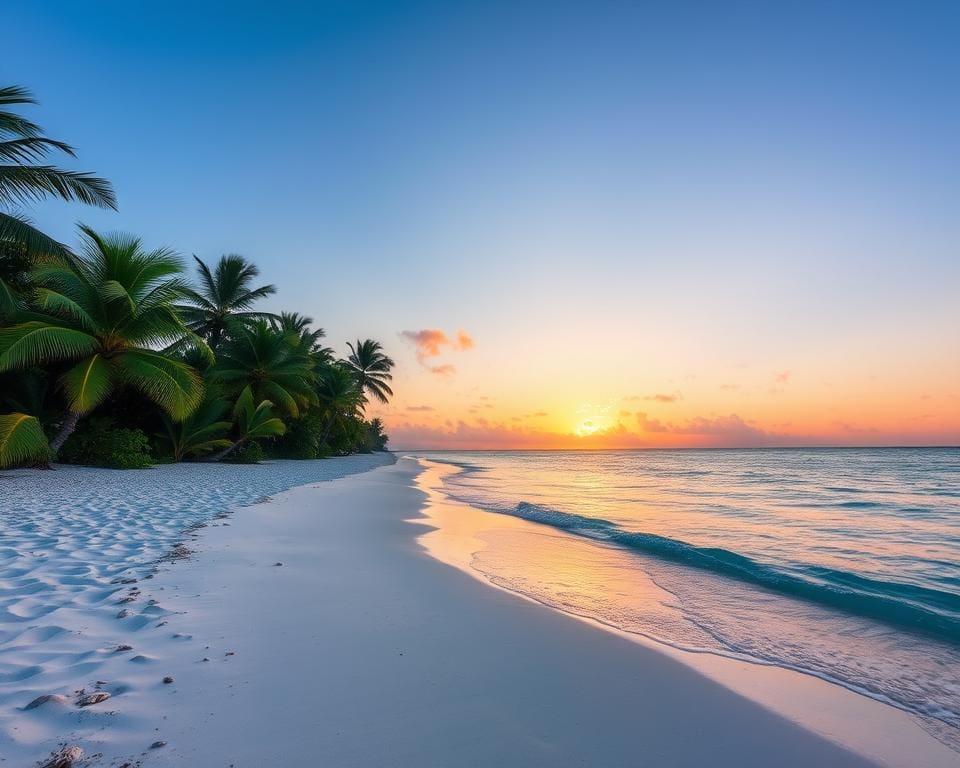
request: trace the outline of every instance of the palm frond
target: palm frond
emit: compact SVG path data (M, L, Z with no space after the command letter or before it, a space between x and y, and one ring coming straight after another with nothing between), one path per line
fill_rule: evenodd
M31 320L9 327L0 327L0 370L10 370L57 361L65 361L74 360L92 353L97 349L98 343L95 337L83 331L37 320Z
M203 394L203 385L202 380L195 370L184 363L167 357L160 353L141 349L131 349L117 356L114 363L119 377L124 381L137 389L170 414L173 419L182 420L191 414L200 404Z
M26 217L8 212L0 212L0 242L8 242L21 246L29 256L34 257L48 256L61 257L69 256L70 252L68 248L54 239L36 229Z
M59 150L75 158L75 152L71 146L63 142L43 137L34 136L0 141L0 159L7 161L33 161L41 159L50 154L51 150Z
M67 171L51 166L34 166L0 165L0 201L9 204L38 201L51 196L67 201L75 201L98 207L116 209L116 198L109 182L90 173Z
M11 315L16 312L20 305L20 298L17 292L8 282L0 278L0 317L7 315Z
M67 295L44 287L34 289L32 303L45 312L60 316L65 316L77 322L88 334L96 331L96 322L82 305Z
M0 469L33 461L43 461L49 459L50 451L48 442L39 422L36 417L21 413L0 415Z
M22 116L4 109L0 111L0 135L10 135L26 137L38 136L41 132L40 127ZM36 101L28 89L18 86L0 87L0 107L28 104L35 104Z
M68 399L68 406L71 411L82 414L87 413L106 399L113 386L113 373L110 365L102 354L95 354L72 367L61 376L60 383Z

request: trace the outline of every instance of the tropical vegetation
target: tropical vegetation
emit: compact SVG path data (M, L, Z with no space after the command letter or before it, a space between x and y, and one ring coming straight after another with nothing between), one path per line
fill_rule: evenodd
M20 115L16 108L35 103L31 93L20 87L0 87L0 466L47 466L53 461L133 468L160 462L201 461L254 461L267 457L311 459L386 448L387 439L381 419L365 419L369 400L384 404L391 396L392 361L376 340L356 340L343 360L323 344L324 330L296 311L267 312L259 303L277 292L274 285L259 285L257 266L238 254L223 255L212 267L195 256L196 278L191 280L182 257L168 248L148 249L137 236L104 233L81 224L76 250L41 232L23 211L31 203L47 197L116 209L116 199L109 183L93 174L64 170L45 162L54 151L74 157L73 147L45 136L40 127Z

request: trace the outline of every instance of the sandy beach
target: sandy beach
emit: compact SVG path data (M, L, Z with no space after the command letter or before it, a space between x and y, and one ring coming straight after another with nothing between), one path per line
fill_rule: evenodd
M148 765L259 766L287 764L430 766L635 765L842 766L955 764L955 753L914 733L906 741L916 759L908 762L905 754L869 758L797 724L668 655L487 584L429 555L419 538L435 529L425 514L424 466L408 458L339 480L299 487L194 529L188 558L163 564L151 579L113 587L112 602L131 594L130 613L151 618L131 627L115 617L112 636L80 608L53 638L48 630L27 627L1 650L4 663L33 661L34 674L5 675L2 684L3 764L32 765L64 745L81 747L92 765ZM884 721L876 703L863 699L864 732ZM78 708L84 694L110 693L109 699ZM909 731L893 709L889 720ZM43 694L58 697L27 708ZM101 647L89 649L92 629ZM12 623L9 610L3 628L7 634Z

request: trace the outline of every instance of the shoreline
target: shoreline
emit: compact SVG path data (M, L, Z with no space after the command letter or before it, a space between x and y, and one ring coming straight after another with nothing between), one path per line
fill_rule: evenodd
M482 534L492 527L534 531L539 525L521 518L498 515L450 498L442 489L442 477L462 470L457 465L418 459L426 468L416 482L428 497L423 519L435 528L418 538L430 554L489 586L661 653L817 734L881 764L912 766L952 766L960 763L960 755L928 730L918 717L890 702L882 701L864 692L814 673L749 658L726 655L714 650L683 648L642 633L629 631L590 615L578 613L569 606L560 607L499 583L495 578L475 566L474 556L489 546ZM551 535L567 536L550 528Z
M647 758L659 765L800 765L863 766L876 764L813 733L655 648L504 589L493 589L483 577L434 558L424 541L444 530L435 526L422 467L410 458L334 481L299 485L195 530L195 556L163 567L143 590L159 619L136 630L131 650L99 649L89 685L111 694L109 701L81 709L55 702L17 713L17 766L41 758L60 743L77 744L104 765L140 760L143 765L259 766L281 762L316 761L337 766L402 765L619 765Z

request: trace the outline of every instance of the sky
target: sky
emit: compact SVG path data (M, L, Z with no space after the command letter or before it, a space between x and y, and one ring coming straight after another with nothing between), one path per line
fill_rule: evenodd
M29 86L42 103L29 114L53 136L75 145L80 157L68 167L95 171L114 182L118 213L47 202L28 212L41 227L68 243L76 242L76 223L139 234L148 246L169 246L210 261L226 252L246 255L279 290L263 307L313 316L341 354L350 338L378 338L396 362L393 401L368 409L385 420L394 449L692 447L775 445L957 445L960 440L960 10L955 2L553 2L513 1L246 3L23 2L6 1L2 81Z

